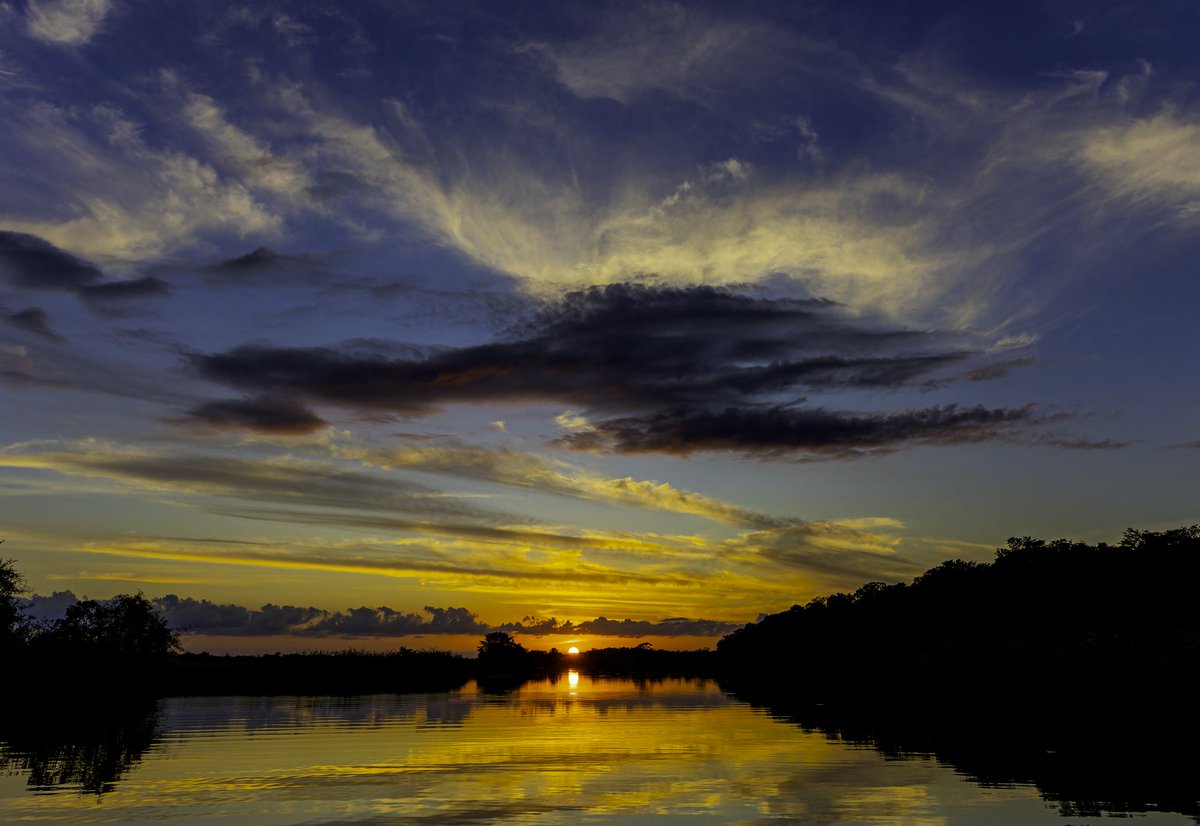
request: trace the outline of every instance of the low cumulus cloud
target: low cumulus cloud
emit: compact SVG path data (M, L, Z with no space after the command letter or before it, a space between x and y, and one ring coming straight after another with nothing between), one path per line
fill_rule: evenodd
M691 636L711 637L722 636L740 628L743 624L704 619L694 619L682 617L655 620L610 619L604 616L576 623L569 620L561 621L555 618L541 619L526 617L522 621L498 625L496 630L532 636L565 635L597 635L636 638L645 637L668 637Z
M979 381L1030 362L999 359L942 335L853 319L836 305L817 299L765 297L741 290L705 286L677 287L617 284L575 292L544 306L534 320L500 341L403 357L353 353L331 348L283 348L249 345L221 353L188 356L199 376L260 396L337 405L359 411L382 410L420 416L452 403L552 402L588 411L558 417L567 432L556 444L575 449L681 453L716 450L753 454L794 453L822 457L880 452L917 445L975 442L1002 437L1038 421L1030 406L994 409L948 405L883 413L854 413L808 404L808 394L939 387L964 379Z
M422 613L400 611L386 606L353 608L333 611L307 606L268 603L255 610L234 604L169 594L151 601L172 629L184 633L211 636L280 636L358 638L439 635L482 635L496 630L536 637L551 635L599 635L635 638L642 637L721 636L739 628L741 624L702 619L670 618L658 620L611 619L603 617L577 623L567 620L525 618L521 621L491 625L466 608L425 606ZM64 617L68 607L79 600L72 591L62 591L48 596L36 595L22 601L23 612L35 621L48 622Z
M374 608L363 607L331 612L313 607L267 604L256 610L232 604L220 604L171 594L153 601L171 627L184 632L216 636L252 636L275 635L367 637L396 637L431 634L482 634L492 629L466 608L425 606L427 616L394 610L385 606Z

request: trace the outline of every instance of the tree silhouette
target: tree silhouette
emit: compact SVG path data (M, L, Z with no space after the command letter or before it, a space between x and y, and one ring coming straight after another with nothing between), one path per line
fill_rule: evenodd
M28 644L33 684L37 690L54 693L73 692L85 680L91 693L115 697L153 694L158 690L165 673L168 657L180 649L178 635L169 628L164 618L154 610L153 604L140 593L136 595L120 595L108 600L84 600L70 606L63 618L35 630Z
M20 649L26 636L27 626L20 599L26 590L25 580L16 569L14 560L4 558L0 563L0 662L8 662Z
M495 675L516 675L529 671L532 665L530 653L508 633L496 631L486 634L477 647L477 662L482 672Z
M147 661L158 660L181 649L178 634L170 630L164 618L155 611L152 603L140 593L136 595L120 595L104 601L83 600L68 607L65 617L53 623L46 633L56 644L81 653L85 652L120 661Z

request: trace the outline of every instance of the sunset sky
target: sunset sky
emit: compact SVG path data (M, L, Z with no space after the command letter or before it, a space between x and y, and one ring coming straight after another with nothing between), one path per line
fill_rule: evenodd
M1011 535L1115 541L1126 527L1157 530L1200 522L1200 92L1200 6L1193 2L626 2L162 2L147 0L11 0L0 8L0 539L36 593L104 597L141 590L208 650L471 645L483 631L503 627L527 644L705 646L737 625L827 592L908 579L948 557L985 560Z

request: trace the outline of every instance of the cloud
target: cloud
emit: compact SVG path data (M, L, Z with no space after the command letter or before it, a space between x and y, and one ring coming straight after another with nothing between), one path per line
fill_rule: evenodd
M33 594L27 599L22 599L22 610L25 615L39 622L51 621L62 618L66 613L68 607L79 601L76 595L70 590L53 592L50 596Z
M257 459L224 456L157 453L94 440L73 443L21 445L0 450L0 466L48 469L66 474L105 479L142 490L178 494L182 496L217 496L247 502L265 502L295 506L413 514L488 524L507 517L437 490L391 477L352 471L330 463L299 460L287 456ZM415 528L424 522L415 519L411 523Z
M353 460L368 466L387 470L402 468L488 481L574 498L705 517L721 523L746 527L770 527L793 521L686 490L659 481L608 477L562 461L506 448L487 448L454 442L435 444L411 444L398 447L381 447L350 441L332 435L310 447L338 458Z
M166 281L156 277L149 276L140 278L86 285L80 288L79 295L87 302L102 303L149 298L165 297L171 293L170 286Z
M320 608L268 603L257 609L170 594L152 600L156 609L174 630L208 636L254 636L291 635L305 637L339 637L343 638L424 636L449 634L480 635L496 630L533 636L556 634L584 634L629 637L721 636L738 628L741 624L702 619L672 618L657 620L610 619L603 617L577 623L552 619L539 621L531 619L494 625L482 621L476 613L465 608L424 606L422 614L402 611L383 606L329 611ZM70 591L56 593L51 597L34 596L25 609L27 614L43 619L60 617L67 606L77 600Z
M437 634L482 634L491 629L465 608L425 606L424 610L429 616L397 611L387 607L370 608L364 607L332 612L312 607L268 604L257 610L251 610L232 604L217 604L204 600L169 595L155 600L155 605L173 628L191 633L219 636L250 636L292 634L301 636L386 637Z
M173 629L186 632L229 636L287 634L328 614L316 608L302 608L294 606L268 604L256 611L232 604L219 604L171 594L154 600L155 606Z
M104 277L99 268L84 260L67 253L41 238L28 234L4 231L0 231L0 273L9 284L24 289L76 293L83 288L101 281Z
M274 155L268 146L228 120L224 112L214 99L206 95L191 92L187 94L183 113L185 121L202 135L213 151L215 162L233 171L245 185L257 191L263 191L291 200L305 198L314 185L303 163ZM179 82L172 76L169 80L172 86Z
M588 451L607 447L620 453L666 453L684 455L698 451L730 451L748 454L779 455L798 453L814 458L849 458L886 453L916 445L963 444L1000 440L1018 426L1034 422L1032 408L988 409L981 406L963 409L952 405L893 413L875 414L835 412L822 409L793 409L776 406L757 409L728 408L710 413L685 409L642 417L620 417L599 422L591 432L564 435L555 443Z
M83 45L93 38L112 7L112 0L29 0L26 13L26 26L30 36L47 43L70 46Z
M1036 444L1053 446L1059 448L1078 450L1118 450L1127 447L1131 442L1111 439L1092 439L1055 435L1047 435L1036 440Z
M218 236L272 238L282 233L283 219L265 206L243 182L223 175L211 164L173 146L153 146L143 136L143 125L109 102L67 109L39 102L22 110L8 104L4 113L19 122L9 130L9 144L25 161L48 169L48 178L23 193L31 205L27 213L39 218L8 218L2 223L8 230L35 235L61 247L92 257L140 262L194 245L203 238Z
M403 636L421 634L482 634L490 630L489 626L481 622L476 615L465 608L439 608L427 606L423 610L431 616L427 619L417 614L400 612L386 607L374 608L361 608L329 614L305 630L305 634L322 635L369 636Z
M30 307L14 312L10 312L0 305L0 318L10 324L48 339L57 341L63 338L50 327L48 313L40 307Z
M563 301L549 304L541 315L516 337L483 345L434 351L423 358L395 359L349 355L330 348L272 348L247 345L222 354L192 356L190 360L203 377L243 389L295 394L338 404L419 414L451 402L533 401L582 402L591 407L652 406L700 403L789 392L795 388L896 387L932 377L939 370L969 358L936 335L854 322L826 301L758 298L734 290L706 287L655 288L621 283L568 294Z
M247 399L230 399L205 402L191 408L181 421L219 429L244 428L269 433L298 434L310 433L325 426L326 422L306 407L291 400L265 397L256 397Z
M61 550L125 559L170 563L181 577L196 578L195 565L243 568L246 583L273 579L284 571L296 576L319 576L333 572L363 577L395 579L435 592L474 594L492 604L499 601L535 606L542 616L711 617L730 622L831 589L857 588L863 581L900 579L912 575L911 553L930 556L924 543L897 537L898 523L888 518L789 524L741 531L729 538L556 528L547 529L407 521L384 512L267 509L252 505L215 510L228 515L273 518L295 524L354 526L374 534L361 539L328 539L311 530L282 542L221 540L125 535L85 542L59 541Z
M31 291L60 292L72 294L92 304L101 304L166 296L170 293L170 284L156 277L146 277L123 280L108 280L98 267L59 248L42 238L28 234L0 230L0 276L13 286Z
M806 280L820 294L899 316L914 310L935 310L979 254L980 246L956 249L940 243L938 217L927 207L927 185L898 174L857 169L816 181L792 174L758 174L752 162L735 156L698 158L693 165L672 164L673 173L647 175L643 163L622 159L594 165L604 170L604 181L581 177L580 169L558 162L576 141L588 142L602 157L609 150L592 142L590 123L556 122L539 132L528 119L547 102L538 99L515 106L496 140L482 145L469 134L437 130L411 106L391 100L392 116L380 122L362 123L302 90L296 83L276 87L272 100L288 112L294 133L308 140L310 168L335 170L356 182L355 221L374 222L362 210L397 220L493 271L517 277L534 293L587 283L617 283L644 272L670 283L744 283L784 272ZM492 119L503 114L493 102L483 108ZM531 141L544 149L531 158L525 146ZM520 144L502 139L520 133Z
M951 405L889 413L851 413L798 405L807 399L799 393L867 391L946 384L957 378L987 380L1019 364L990 362L983 353L956 346L950 337L854 320L830 302L812 299L764 298L728 288L619 285L589 288L545 305L535 319L508 339L405 358L354 354L328 348L277 348L245 345L225 353L187 357L201 377L250 392L339 405L358 411L387 410L409 415L426 414L445 404L515 402L552 403L586 407L590 416L568 411L555 420L569 432L554 444L577 449L611 448L621 452L725 450L759 453L801 452L827 457L871 454L915 445L975 442L1000 437L1037 421L1029 407L989 409ZM975 360L983 363L965 375L952 376L946 371ZM595 413L625 414L597 420Z
M1193 220L1200 216L1200 124L1172 112L1164 112L1152 117L1128 120L1122 123L1097 127L1082 134L1077 156L1084 168L1096 176L1113 196L1134 204L1152 203L1174 208L1179 216Z
M705 619L671 618L653 620L612 619L601 617L576 623L569 620L560 621L553 617L541 620L529 617L519 622L508 623L497 626L496 630L532 636L563 635L598 635L633 638L650 637L675 637L684 636L715 637L722 636L740 628L745 623L734 623Z
M717 92L751 87L764 72L782 62L784 53L795 53L793 38L765 21L719 17L706 10L673 3L656 2L643 4L608 17L583 38L558 44L536 43L525 47L549 60L557 80L581 98L607 98L626 103L638 95L652 90L705 101Z
M331 572L403 580L434 592L449 591L535 606L544 615L628 617L707 616L726 621L745 619L770 606L786 606L829 589L851 589L868 580L892 580L911 576L910 554L925 558L931 553L923 541L903 540L894 533L901 525L890 518L804 523L788 520L764 521L729 538L554 527L491 526L455 520L406 519L385 510L287 506L271 508L249 502L208 508L214 513L311 526L326 525L369 532L366 539L328 539L310 528L284 542L206 540L176 537L120 536L83 543L57 542L65 551L156 562L155 575L162 578L161 563L171 562L174 577L197 579L196 564L243 567L247 584L288 571L299 577Z
M259 246L250 252L206 267L203 272L212 280L228 282L234 281L240 285L251 285L261 282L322 283L330 280L324 272L316 256L308 254L283 254L265 246ZM348 289L349 285L334 283L331 289Z

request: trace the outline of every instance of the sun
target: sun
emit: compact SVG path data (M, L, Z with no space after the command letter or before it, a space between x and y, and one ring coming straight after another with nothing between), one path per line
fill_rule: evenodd
M573 655L579 654L579 648L574 646L568 648L567 653Z

